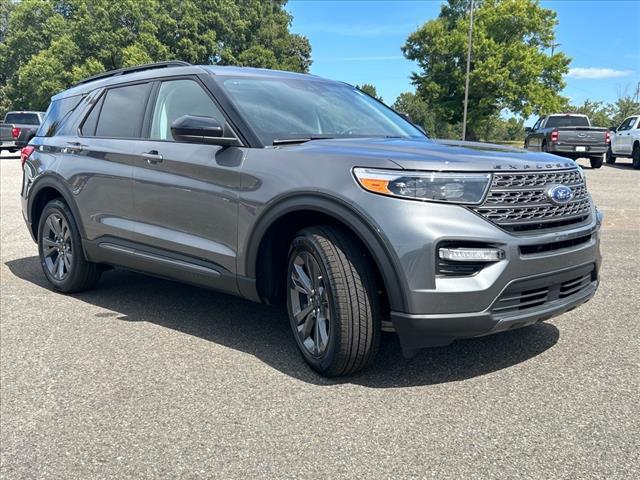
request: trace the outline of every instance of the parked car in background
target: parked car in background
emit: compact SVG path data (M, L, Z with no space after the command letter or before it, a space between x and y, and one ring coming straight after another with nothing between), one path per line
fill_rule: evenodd
M577 307L592 298L599 284L601 215L589 195L582 170L573 161L516 148L470 142L434 141L387 106L349 85L309 75L250 68L188 65L182 62L166 62L99 74L54 97L41 129L23 152L22 210L30 233L37 242L42 271L53 287L68 294L94 287L105 267L119 266L215 289L260 302L286 305L294 339L305 360L317 371L328 376L352 374L373 362L383 331L396 332L408 357L423 347L447 345L457 339L497 333L542 322ZM241 331L243 319L230 319Z
M627 118L616 128L612 128L611 138L611 142L608 150L606 162L610 164L614 164L618 157L632 157L632 164L634 169L640 169L640 113Z
M24 147L35 134L42 122L45 112L35 111L10 111L5 116L3 123L0 124L0 150L7 150L10 152L15 152Z
M601 168L607 152L610 139L609 130L603 127L593 127L588 117L581 114L561 113L540 117L533 127L524 129L527 133L524 144L524 149L546 152L573 159L589 157L592 168Z

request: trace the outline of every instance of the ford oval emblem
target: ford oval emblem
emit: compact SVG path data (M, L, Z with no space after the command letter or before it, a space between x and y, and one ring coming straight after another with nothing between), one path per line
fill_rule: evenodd
M569 187L564 185L555 184L549 185L546 189L546 194L550 201L556 204L565 204L572 200L574 196L574 191Z

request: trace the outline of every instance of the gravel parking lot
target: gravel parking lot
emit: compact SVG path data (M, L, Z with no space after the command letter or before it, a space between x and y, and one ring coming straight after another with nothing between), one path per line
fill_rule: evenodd
M281 311L228 296L120 270L106 272L97 290L67 297L50 291L38 264L36 245L31 241L20 214L18 195L21 175L18 159L5 156L0 161L1 186L0 339L1 476L8 479L61 478L403 478L640 478L640 171L632 170L630 160L587 172L589 187L604 215L602 284L595 298L585 306L542 325L424 351L410 361L404 360L395 337L387 336L375 366L353 378L337 381L324 380L307 368L296 350L285 315Z

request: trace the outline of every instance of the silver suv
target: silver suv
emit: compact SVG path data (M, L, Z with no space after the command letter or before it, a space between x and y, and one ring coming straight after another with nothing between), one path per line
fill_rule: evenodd
M313 76L259 69L189 65L181 62L166 62L110 72L88 79L54 97L36 137L23 151L22 210L29 229L38 246L44 275L61 292L77 292L94 286L104 269L120 266L234 294L253 301L286 305L295 340L306 362L326 376L349 375L372 363L383 331L396 331L406 356L423 347L445 345L459 338L480 336L531 325L572 309L594 296L598 284L600 215L586 190L584 175L573 161L547 154L484 144L434 141L402 116L350 85Z

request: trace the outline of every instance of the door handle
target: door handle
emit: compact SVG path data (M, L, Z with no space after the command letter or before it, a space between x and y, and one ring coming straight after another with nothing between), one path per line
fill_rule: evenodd
M150 165L161 163L163 160L163 156L156 150L150 150L152 151L142 153L142 158L146 159L147 163Z
M78 153L82 151L83 149L83 145L79 142L67 142L66 151L69 152L74 153Z

